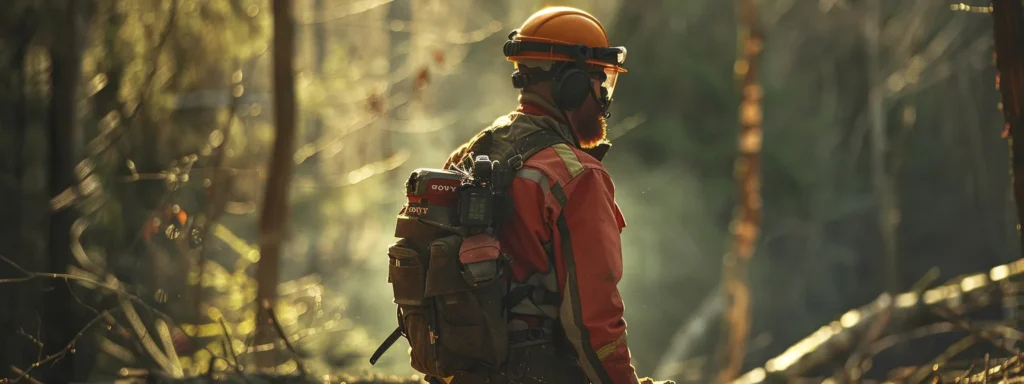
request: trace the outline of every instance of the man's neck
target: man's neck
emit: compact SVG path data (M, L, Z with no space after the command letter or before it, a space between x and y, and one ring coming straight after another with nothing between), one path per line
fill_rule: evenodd
M521 113L538 116L544 116L552 118L564 125L570 126L566 120L568 116L564 112L559 110L553 103L548 101L539 95L533 93L525 92L519 96L519 105L516 111Z

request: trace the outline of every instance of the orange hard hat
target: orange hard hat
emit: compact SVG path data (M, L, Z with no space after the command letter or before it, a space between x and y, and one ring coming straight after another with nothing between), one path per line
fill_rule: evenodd
M504 52L507 60L515 62L523 60L558 61L567 62L580 61L605 68L606 72L619 73L627 71L623 68L627 50L623 47L611 47L604 27L594 16L578 8L558 6L545 8L531 15L520 28L512 32L504 47Z

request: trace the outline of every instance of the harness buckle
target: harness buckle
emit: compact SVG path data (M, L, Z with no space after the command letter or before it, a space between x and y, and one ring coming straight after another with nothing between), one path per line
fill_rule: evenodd
M508 164L513 170L517 170L521 169L524 164L523 161L523 157L519 154L517 154L508 159Z

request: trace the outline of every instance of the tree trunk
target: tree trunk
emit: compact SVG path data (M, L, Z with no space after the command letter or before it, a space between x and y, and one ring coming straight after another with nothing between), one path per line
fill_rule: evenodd
M1012 185L1017 206L1018 224L1018 233L1020 229L1020 223L1024 221L1024 121L1021 116L1024 109L1024 49L1019 48L1024 44L1024 5L1018 0L994 0L992 4L993 9L996 64L998 69L997 86L1001 91L1004 115L1010 150ZM1024 257L1024 237L1020 237L1021 251Z
M883 83L880 58L881 51L880 42L881 27L880 0L868 0L864 29L866 44L866 68L869 87L867 104L872 146L871 160L873 183L876 195L880 202L879 217L880 232L883 244L883 260L879 265L882 269L880 274L884 279L884 288L890 292L898 292L901 287L898 266L898 255L897 232L900 215L897 198L889 172L887 157L889 148L886 119L886 113L884 89L878 85Z
M762 145L762 104L763 90L758 81L757 71L764 42L755 0L736 0L740 40L738 58L734 67L737 78L741 80L741 100L739 111L738 155L735 166L735 178L738 196L737 209L731 230L733 234L732 249L723 259L723 285L727 298L723 329L725 336L718 351L719 370L717 382L728 382L737 376L742 368L750 324L750 294L746 280L746 267L754 252L761 222L760 169L760 157Z
M25 91L25 58L35 31L35 11L30 9L19 14L5 17L4 23L10 21L9 28L0 29L0 33L14 37L8 47L12 52L0 80L0 101L0 126L15 131L14 140L2 147L8 154L10 161L0 172L6 173L1 176L0 189L4 191L2 197L11 204L1 204L0 215L13 229L0 234L0 244L7 257L22 265L32 256L24 242L23 215L26 195L23 185L25 170L24 148L28 121L28 104ZM19 367L27 366L35 356L31 351L32 345L16 332L21 328L25 328L26 332L34 332L34 322L28 322L30 310L34 305L30 295L38 295L34 285L6 285L0 292L0 308L5 308L5 313L0 316L0 340L12 340L7 348L0 349L0 360ZM20 277L16 269L8 265L0 265L0 279L7 277Z
M278 268L280 248L284 237L288 215L288 194L292 172L295 135L296 105L293 64L294 44L294 23L292 19L291 1L287 0L273 0L273 74L276 135L271 158L260 226L260 255L256 275L258 283L257 297L258 317L255 340L259 344L269 343L275 339L273 319L270 315L275 301L278 282ZM257 353L257 363L260 368L271 369L275 366L274 352Z
M50 198L57 196L76 185L75 166L82 140L76 117L77 93L81 75L81 38L84 33L83 2L75 0L57 1L56 13L60 15L63 24L54 29L55 37L51 50L52 64L51 83L52 95L49 113L49 129L50 161L48 186ZM51 280L52 288L44 296L42 321L44 350L46 355L57 353L75 337L79 326L76 316L76 306L69 285L60 280ZM49 229L49 271L64 273L72 262L70 236L74 215L72 208L66 207L51 213ZM70 354L57 360L36 378L44 382L69 382L77 380L76 370L77 354Z

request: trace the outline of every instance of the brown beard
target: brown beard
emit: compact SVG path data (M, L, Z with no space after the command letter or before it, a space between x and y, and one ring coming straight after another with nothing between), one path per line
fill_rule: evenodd
M606 139L607 133L607 125L606 120L602 114L601 113L585 114L595 117L591 119L588 118L583 121L578 121L574 124L577 135L582 149L588 149L593 148Z

